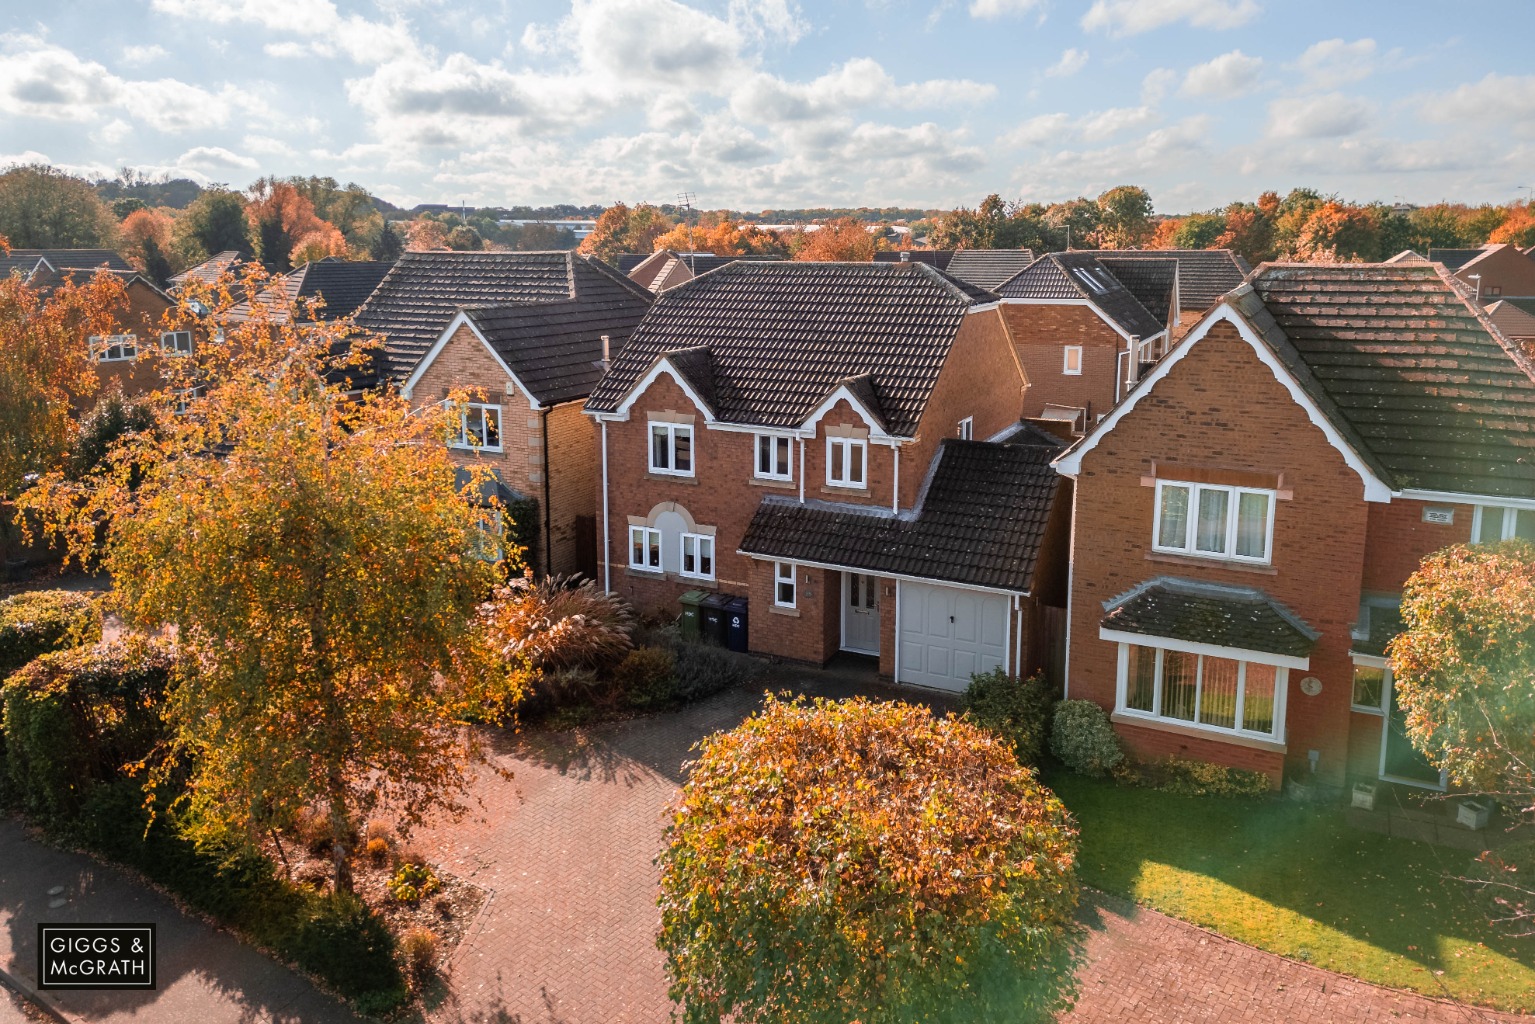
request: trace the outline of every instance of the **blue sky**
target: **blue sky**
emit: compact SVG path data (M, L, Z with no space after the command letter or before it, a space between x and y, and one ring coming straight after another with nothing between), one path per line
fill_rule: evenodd
M244 186L259 174L326 174L360 183L395 203L663 202L688 189L703 207L973 205L990 191L1011 199L1053 201L1129 183L1147 186L1159 212L1185 212L1302 184L1361 200L1508 202L1535 185L1535 82L1528 45L1531 10L1526 0L1481 0L1476 5L1345 0L710 0L73 0L53 6L8 4L0 15L0 164L37 160L98 174L126 165Z

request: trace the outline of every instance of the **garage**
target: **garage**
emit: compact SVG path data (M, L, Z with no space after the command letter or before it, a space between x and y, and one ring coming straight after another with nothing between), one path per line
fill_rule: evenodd
M939 585L902 581L898 589L899 626L897 681L952 691L964 691L973 674L1006 665L1010 631L1008 622L1010 601L1006 595Z

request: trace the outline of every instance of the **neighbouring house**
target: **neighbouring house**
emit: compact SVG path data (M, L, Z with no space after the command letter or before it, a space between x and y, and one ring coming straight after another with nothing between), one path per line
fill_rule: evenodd
M1141 298L1099 258L1116 254L1076 251L1046 254L997 288L1002 314L1030 384L1023 416L1068 421L1079 434L1109 411L1163 352L1176 295L1177 263L1171 259L1126 263L1128 279L1141 290ZM1160 315L1146 308L1149 302L1159 309Z
M966 249L956 251L943 269L951 276L990 291L995 291L999 286L1025 269L1036 260L1034 253L1028 249Z
M1056 463L1075 484L1066 693L1104 705L1127 746L1141 759L1173 755L1263 771L1277 786L1284 777L1335 788L1353 780L1384 780L1438 789L1443 782L1405 740L1384 645L1400 629L1399 592L1424 555L1449 545L1535 535L1535 365L1496 331L1465 286L1438 264L1408 261L1386 264L1266 264L1210 311L1110 414Z
M957 250L913 249L875 251L872 262L922 262L946 271Z
M779 261L781 256L723 256L706 252L681 253L666 248L655 252L634 264L625 272L631 280L655 293L674 287L703 274L737 260L761 261Z
M239 275L246 264L254 262L249 256L236 250L227 250L214 255L203 261L171 277L169 283L172 292L192 280L205 285L212 285L225 273Z
M1176 341L1228 292L1239 286L1251 271L1251 267L1243 257L1229 249L1167 249L1163 250L1118 250L1100 251L1097 255L1123 280L1127 280L1123 265L1136 260L1155 262L1172 259L1177 265L1175 316L1170 323L1170 341Z
M394 264L384 261L349 261L328 257L307 263L285 274L272 279L261 293L232 307L228 315L230 320L238 322L249 318L255 306L261 306L270 322L288 322L296 312L309 321L331 321L352 315L369 297Z
M1535 298L1504 298L1484 306L1489 319L1506 337L1520 344L1528 353L1535 354Z
M1060 442L1018 422L1027 382L992 295L920 263L733 263L660 295L585 406L598 425L602 472L598 494L603 584L649 614L675 615L683 592L693 590L743 599L750 651L819 664L844 650L877 658L880 674L902 681L957 690L978 670L1035 666L1043 659L1044 604L1058 599L1069 497L1041 472Z
M8 256L0 257L0 274L19 274L33 287L46 291L58 286L71 277L83 277L104 270L117 276L123 283L127 301L116 333L82 338L103 390L117 390L133 398L156 390L164 383L152 360L147 357L151 345L168 357L189 355L194 345L193 331L162 331L164 316L175 302L113 250L96 249L12 249Z
M385 338L377 373L397 385L417 407L442 401L456 388L475 393L449 443L460 465L489 464L496 474L503 503L536 508L536 523L520 522L511 532L527 550L527 560L539 573L594 575L597 456L592 425L582 413L582 404L603 375L603 362L620 351L654 297L603 262L569 252L410 252L401 257L353 317L357 327Z
M1535 260L1514 245L1499 242L1472 249L1429 249L1428 260L1442 264L1471 289L1475 300L1487 305L1501 298L1518 297L1522 298L1535 297Z

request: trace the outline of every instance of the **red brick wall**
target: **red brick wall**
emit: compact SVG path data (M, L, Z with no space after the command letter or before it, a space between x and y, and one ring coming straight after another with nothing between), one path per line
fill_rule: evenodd
M552 546L551 571L557 575L576 572L587 552L578 551L577 517L596 515L596 492L600 468L594 423L583 412L584 400L559 405L548 411L547 416L550 497L547 518Z
M1046 404L1089 408L1089 424L1114 406L1118 353L1125 345L1125 340L1088 306L1006 303L1000 308L1030 385L1023 405L1025 417L1038 417ZM1083 346L1083 362L1081 375L1064 375L1064 346Z
M1151 577L1162 575L1260 588L1292 609L1322 635L1311 656L1309 672L1290 671L1287 738L1290 768L1306 765L1307 750L1321 750L1321 776L1341 785L1347 752L1352 669L1349 631L1357 616L1365 553L1367 509L1361 481L1230 324L1217 324L1085 457L1077 484L1070 653L1070 695L1114 707L1118 646L1098 638L1103 603ZM1257 568L1151 553L1154 488L1142 484L1157 463L1217 472L1283 474L1283 487L1294 495L1276 504L1272 567ZM1312 698L1300 693L1299 680L1308 673L1322 680L1323 692Z
M1398 499L1388 504L1370 504L1368 515L1368 529L1363 586L1366 591L1386 593L1399 592L1406 580L1417 568L1423 557L1442 548L1471 540L1474 506ZM1447 526L1423 522L1423 510L1428 507L1453 509L1455 521Z
M1478 283L1469 279L1471 274L1480 274L1480 293L1482 302L1489 303L1503 297L1535 297L1535 260L1523 253L1516 246L1506 245L1498 251L1478 261L1475 266L1464 267L1455 275L1474 291ZM1496 293L1492 289L1502 289Z
M170 305L157 291L141 281L135 280L126 288L127 306L119 313L120 325L118 333L134 333L137 337L139 358L133 361L97 362L93 365L103 391L120 390L125 396L135 397L149 393L163 386L163 380L159 372L160 360L159 348L163 317ZM88 346L88 339L82 337L81 346Z
M1277 752L1221 742L1217 739L1181 734L1119 722L1116 728L1132 758L1143 761L1153 761L1169 757L1201 761L1265 773L1269 776L1272 789L1280 788L1285 766L1285 756Z

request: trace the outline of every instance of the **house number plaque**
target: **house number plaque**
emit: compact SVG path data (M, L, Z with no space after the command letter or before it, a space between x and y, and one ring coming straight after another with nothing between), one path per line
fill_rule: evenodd
M1307 676L1301 680L1300 687L1303 693L1308 696L1316 696L1322 691L1322 683L1316 676Z

